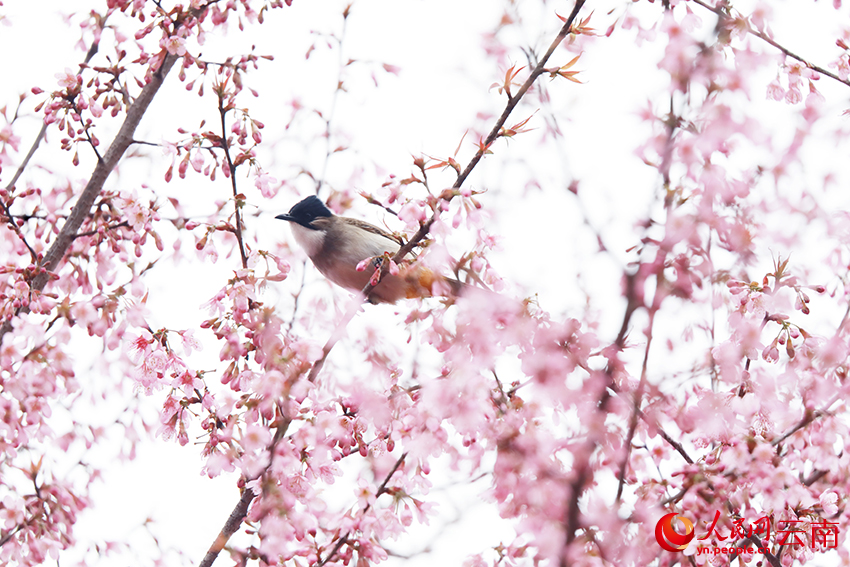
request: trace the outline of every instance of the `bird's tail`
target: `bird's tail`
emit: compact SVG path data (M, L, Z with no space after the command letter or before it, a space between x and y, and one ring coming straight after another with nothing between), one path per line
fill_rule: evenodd
M453 278L446 277L435 273L429 269L421 267L404 275L407 285L407 298L428 297L435 297L433 296L455 298L460 296L471 289L480 289L497 295L485 287L480 288Z

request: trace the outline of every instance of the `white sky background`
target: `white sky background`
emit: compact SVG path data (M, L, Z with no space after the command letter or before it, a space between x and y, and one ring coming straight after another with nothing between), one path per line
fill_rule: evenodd
M651 197L660 189L657 174L632 153L649 132L636 115L652 97L657 112L667 85L657 70L658 46L634 47L633 34L620 31L589 44L577 66L585 85L543 79L566 137L540 150L537 131L498 142L468 183L476 190L516 176L521 168L534 167L544 192L517 186L480 199L493 214L486 228L502 237L502 250L490 258L518 297L537 293L542 307L556 314L579 315L587 290L593 290L592 306L602 314L599 333L604 343L615 336L622 313L619 277L634 238L633 222L647 214ZM476 114L499 115L506 99L488 86L500 80L497 67L481 51L480 33L492 30L501 13L492 0L361 0L354 4L345 39L345 57L400 66L399 77L378 73L378 87L370 84L369 74L355 68L350 71L349 92L340 94L335 111L335 129L351 134L352 151L330 158L327 182L342 187L359 168L357 189L375 191L390 173L402 178L411 171L411 155L450 156L468 128L493 124L494 117L476 121ZM94 493L95 507L78 522L79 536L151 544L139 526L148 516L156 522L150 529L164 547L182 549L190 563L198 562L239 498L232 476L211 480L199 475L201 464L194 449L158 440L143 444L136 462L110 467ZM245 37L234 28L227 37L210 37L202 52L210 60L246 52L254 42L258 53L276 56L247 77L261 99L242 93L240 102L265 124L264 141L283 136L292 96L309 97L311 105L329 108L337 73L335 53L319 47L305 63L304 55L314 38L309 31L340 32L342 3L295 0L291 8L272 11L257 35ZM36 85L49 92L57 84L54 74L77 65L84 53L69 49L79 38L75 20L68 24L58 15L90 2L5 0L6 26L0 28L1 104L13 105L19 93ZM200 308L224 283L238 261L222 257L217 265L186 264L153 271L150 302L151 328L192 329L208 316ZM462 522L446 528L434 553L399 562L406 565L459 564L466 555L499 543L498 522L484 522L495 513L478 496L462 493L450 498L466 498ZM833 34L820 28L833 12L827 2L776 2L776 13L786 10L793 16L772 26L781 43L823 65L834 56ZM151 141L178 140L177 127L196 128L201 119L216 120L214 104L204 108L178 84L175 69L142 123L137 136ZM195 174L165 186L163 161L155 148L144 149L152 156L150 176L138 162L122 172L119 183L136 184L143 178L155 191L182 197L191 216L212 214L215 200L227 199L231 188L220 175L215 183ZM304 178L266 204L247 178L239 177L242 187L261 214L247 217L248 229L265 249L275 250L291 236L274 216L313 190ZM302 162L317 166L324 148L284 143L285 151L270 155L259 149L260 162L271 175L284 180ZM572 179L579 179L582 205L614 254L591 259L596 245L566 187ZM547 8L539 24L519 43L545 50L561 23ZM387 329L399 324L392 307L377 307L352 325L352 334L371 326ZM765 121L789 123L785 136L793 133L796 111L783 103L765 102L759 109ZM595 8L593 26L603 31L610 21L607 11L626 2L590 0L583 14ZM196 360L216 369L218 348L211 335L197 334L207 348ZM349 213L378 224L393 221L365 202ZM270 289L261 300L291 311L286 292ZM41 149L37 159L66 164L70 170L70 155ZM848 100L826 79L817 84L831 102ZM326 285L310 267L308 293L327 293ZM820 160L846 159L847 150L825 145ZM424 534L392 549L415 551L430 539ZM160 396L142 397L148 415L156 415ZM277 285L286 291L300 282L300 266L295 265L291 279ZM464 165L473 152L471 133L457 158ZM516 110L508 124L527 118L534 109L526 105ZM550 63L562 65L573 56L560 49ZM661 6L641 4L631 8L655 15ZM32 119L33 133L21 142L24 153L39 125ZM704 22L713 22L712 15L693 6ZM513 62L526 64L521 51L510 53ZM568 15L573 3L561 3L557 12ZM74 174L82 178L91 170L84 163ZM451 502L444 502L442 514L452 517ZM529 124L542 128L542 111ZM736 8L747 14L746 2L736 2ZM816 181L817 165L806 174ZM338 290L333 293L339 301L348 295ZM843 107L832 109L838 121ZM537 2L524 2L531 12Z

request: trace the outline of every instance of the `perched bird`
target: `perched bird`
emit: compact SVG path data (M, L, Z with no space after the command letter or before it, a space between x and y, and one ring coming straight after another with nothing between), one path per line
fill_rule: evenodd
M314 265L324 276L337 285L356 292L363 290L369 282L378 264L358 272L357 267L362 261L388 253L393 256L401 247L402 241L386 231L366 222L333 214L318 197L311 195L293 206L289 212L275 217L289 222L296 241L304 249ZM426 297L434 295L456 295L463 284L453 279L443 277L422 266L401 267L397 275L386 273L368 295L371 303L393 303L403 298Z

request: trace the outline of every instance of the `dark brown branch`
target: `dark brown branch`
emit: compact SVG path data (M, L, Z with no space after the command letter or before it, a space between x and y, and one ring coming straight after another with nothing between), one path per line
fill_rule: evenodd
M255 495L251 489L246 487L243 491L240 499L228 518L225 524L202 560L198 567L210 567L217 557L221 550L223 550L230 537L238 530L247 514L250 505Z
M812 471L811 475L800 482L806 486L810 486L828 474L829 471L825 470L819 470L815 469L817 470Z
M681 455L685 460L689 464L694 464L693 460L684 449L682 445L678 442L671 438L664 430L659 427L658 429L659 435ZM641 410L641 417L644 421L648 420L646 416Z

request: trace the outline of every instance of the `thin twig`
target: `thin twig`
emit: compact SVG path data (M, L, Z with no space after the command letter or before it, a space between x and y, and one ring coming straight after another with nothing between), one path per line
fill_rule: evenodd
M376 499L387 491L387 485L389 481L404 461L408 453L406 452L401 455L385 478L375 495ZM337 541L333 548L328 555L317 563L317 567L322 567L327 563L332 560L344 544L347 543L351 532L349 531ZM363 513L367 512L372 507L372 503L368 503L363 509Z
M318 195L325 181L330 157L333 153L331 149L331 130L339 96L339 92L343 89L343 70L345 66L345 62L343 58L343 42L346 34L347 24L347 19L350 13L350 3L343 12L343 23L341 32L337 40L338 56L337 83L333 93L329 111L325 123L325 155L321 173L316 182L315 194Z
M777 446L793 434L809 425L824 415L829 415L828 409L836 401L837 397L834 397L824 407L827 409L821 410L816 410L806 414L802 419L782 435L771 442L771 446Z
M323 347L323 356L313 364L308 376L308 381L312 383L315 381L325 362L330 352L335 345L344 335L347 326L361 309L364 298L358 296L352 299L349 307L342 320L338 323L331 336Z
M128 221L123 221L121 222L103 227L106 230L111 230L122 227L129 227ZM75 239L83 237L92 236L98 234L99 230L92 230L80 233L77 233L74 237Z
M44 121L40 130L23 161L17 169L12 179L6 186L6 192L9 193L28 165L31 159L38 148L45 135L49 124ZM86 66L99 50L99 39L95 39L92 43L84 58L83 62L80 66L81 69ZM109 14L103 18L100 23L102 31Z
M2 205L3 211L8 219L9 224L30 253L32 265L38 263L38 255L28 242L17 223L17 222L13 217L9 208L4 199L0 198L0 205Z
M43 123L39 133L30 148L22 163L20 164L11 180L7 185L5 190L9 194L28 165L31 159L38 148L46 133L46 131L49 125L47 123Z
M490 145L500 136L501 130L511 113L528 90L536 80L545 70L545 65L555 50L570 32L573 23L586 0L577 0L573 10L543 57L517 92L509 100L505 108L481 146L464 169L458 176L452 187L453 190L459 189L485 154ZM393 261L397 263L405 257L427 235L437 218L437 211L427 221L422 224L417 232L393 257ZM366 297L374 286L370 286L362 291Z
M685 460L689 464L694 464L694 460L690 457L681 444L672 438L662 429L656 425L658 428L659 436L676 450ZM642 420L647 421L647 416L641 411L640 415Z
M46 134L49 124L43 121L39 132L32 144L29 150L10 181L6 186L5 190L6 194L11 194L18 180L24 172ZM13 228L30 253L33 264L38 261L38 257L34 250L28 242L20 229L15 222L9 207L5 202L0 202ZM92 42L83 62L80 66L81 70L91 60L98 51L99 47L99 38ZM105 25L108 15L101 20L101 26ZM0 341L3 335L0 332Z
M294 302L291 315L287 327L287 334L291 332L295 322L299 306L299 301L305 287L307 270L306 267L306 259L302 261L301 272L301 283L294 295Z
M619 476L617 492L615 502L619 504L622 494L625 482L626 472L631 453L633 439L637 428L642 400L647 378L648 359L653 336L652 331L657 305L650 311L646 334L647 339L645 348L640 380L634 395L632 411L630 418L629 429L624 444L624 454L619 466Z

